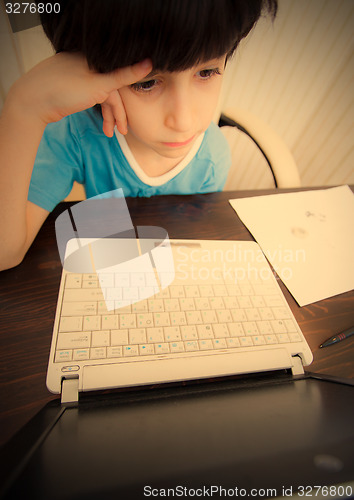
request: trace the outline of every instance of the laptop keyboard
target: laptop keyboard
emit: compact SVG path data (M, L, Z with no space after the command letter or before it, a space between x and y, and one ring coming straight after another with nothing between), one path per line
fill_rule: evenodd
M288 305L277 285L271 281L243 281L236 284L173 284L160 292L150 286L148 276L144 273L132 273L125 276L108 274L74 274L68 273L65 277L65 285L61 309L55 356L55 362L113 359L135 358L161 356L181 356L185 353L214 351L224 352L231 349L252 348L273 344L295 343L302 340L299 328L294 320ZM139 300L139 296L151 298ZM156 283L152 275L151 283Z

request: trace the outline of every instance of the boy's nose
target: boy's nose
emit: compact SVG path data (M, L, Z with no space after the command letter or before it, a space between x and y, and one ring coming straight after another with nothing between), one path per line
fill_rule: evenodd
M193 106L191 96L185 91L178 89L172 92L171 92L167 99L165 111L165 126L177 132L190 132L193 128Z

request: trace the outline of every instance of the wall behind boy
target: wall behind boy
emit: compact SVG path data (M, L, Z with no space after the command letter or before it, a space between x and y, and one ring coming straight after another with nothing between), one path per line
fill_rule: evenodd
M279 10L274 25L267 19L261 20L249 37L243 41L233 60L229 62L224 82L223 107L238 106L250 110L270 124L285 141L293 154L299 169L303 186L328 185L347 183L354 184L354 157L353 138L354 94L353 90L354 76L353 48L354 44L354 0L279 0ZM8 21L4 13L4 4L0 2L0 107L10 86L19 76L41 60L52 54L52 50L40 27L12 34ZM246 166L253 159L241 150L238 155L240 165ZM237 185L232 184L232 172L226 187L237 189Z

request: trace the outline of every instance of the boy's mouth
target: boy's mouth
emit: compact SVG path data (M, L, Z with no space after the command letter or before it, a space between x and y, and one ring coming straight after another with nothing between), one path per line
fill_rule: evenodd
M193 135L193 136L185 141L177 142L163 142L162 144L165 146L173 148L176 148L185 146L191 143L195 137L195 135Z

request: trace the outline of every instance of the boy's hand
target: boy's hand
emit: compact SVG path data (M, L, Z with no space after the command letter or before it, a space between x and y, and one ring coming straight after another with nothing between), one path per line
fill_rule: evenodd
M40 118L45 125L49 123L58 121L66 116L89 108L97 104L101 104L103 117L103 131L110 138L113 134L114 126L117 125L119 131L124 134L127 132L127 121L125 111L118 90L122 87L137 82L146 76L153 69L150 61L146 60L132 66L116 70L110 73L100 74L90 70L84 57L80 54L63 52L55 55L43 61L33 68L16 82L10 91L8 98L12 100L13 104L20 106L21 113L29 113Z

